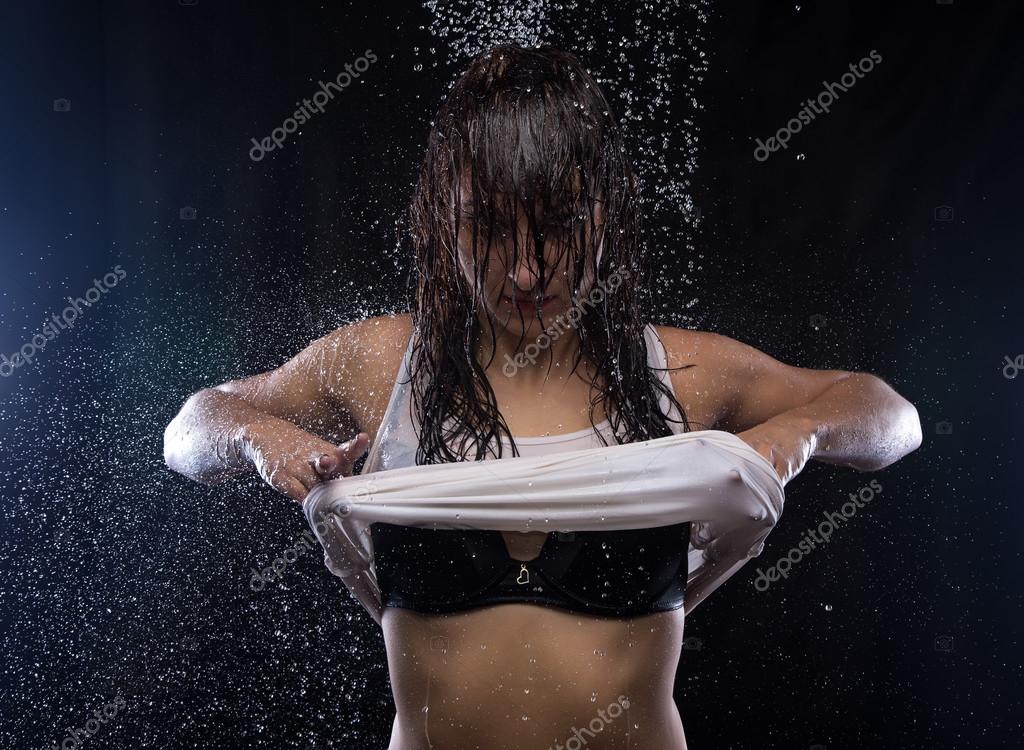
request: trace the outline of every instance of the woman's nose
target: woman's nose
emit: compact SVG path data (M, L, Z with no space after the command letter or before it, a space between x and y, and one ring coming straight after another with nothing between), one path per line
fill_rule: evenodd
M534 289L539 279L539 274L536 268L536 261L532 253L520 251L518 259L514 266L507 274L510 279L518 290L525 293L530 290Z

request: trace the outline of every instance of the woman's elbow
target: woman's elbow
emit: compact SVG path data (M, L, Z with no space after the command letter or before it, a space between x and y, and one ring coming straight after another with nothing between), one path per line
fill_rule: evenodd
M193 431L188 425L195 417L197 406L203 399L204 389L193 394L187 399L177 414L166 426L163 435L163 455L166 466L173 471L195 481L211 483L195 469L195 461L191 459L194 448Z
M923 434L921 422L919 414L916 408L908 400L906 403L906 414L904 421L906 425L907 441L907 448L904 454L905 455L918 449L923 444Z
M877 450L872 453L846 465L860 472L872 472L886 468L916 450L922 445L923 437L920 417L915 406L901 397L902 402L884 435L879 438Z

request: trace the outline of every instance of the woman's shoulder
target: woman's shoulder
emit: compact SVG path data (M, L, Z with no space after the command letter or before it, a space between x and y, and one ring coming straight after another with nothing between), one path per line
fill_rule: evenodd
M669 367L674 367L686 364L702 365L708 367L714 364L719 364L744 352L748 347L735 339L713 332L662 325L652 325L665 349Z
M406 313L395 313L362 319L339 327L325 338L329 349L336 353L341 353L348 364L348 376L357 376L371 380L397 373L398 367L406 350L412 330L411 314Z
M340 327L335 330L333 335L350 340L367 347L382 348L391 348L395 345L400 346L403 353L412 331L412 323L411 314L407 312L388 314L366 318Z

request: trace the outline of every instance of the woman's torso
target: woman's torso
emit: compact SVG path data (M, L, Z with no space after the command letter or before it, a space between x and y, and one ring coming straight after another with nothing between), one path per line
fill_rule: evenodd
M382 623L397 713L390 750L429 748L546 748L579 736L591 750L634 747L685 748L682 726L671 694L683 636L684 609L621 617L599 616L529 603L505 603L434 615L392 606L385 610ZM502 412L514 435L526 434L516 440L520 456L601 445L585 413L590 397L587 383L577 378L567 380L557 402L531 414ZM408 425L380 424L381 429L367 430L374 441L364 472L410 465L410 436L395 435ZM548 534L501 532L510 558L527 561L537 558ZM602 413L598 427L613 441ZM664 352L653 352L651 357L664 365ZM390 400L405 403L394 388Z

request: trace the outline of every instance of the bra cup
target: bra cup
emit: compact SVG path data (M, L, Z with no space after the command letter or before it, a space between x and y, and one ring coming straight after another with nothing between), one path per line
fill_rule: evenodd
M641 610L662 598L679 579L685 580L688 573L687 558L689 539L689 521L668 526L646 529L576 532L571 542L553 535L549 539L550 549L545 548L536 564L548 583L570 597L586 605L624 610L637 609Z
M503 577L511 565L500 532L488 532L420 528L376 522L370 525L377 581L381 591L406 606L413 605L426 611L436 606L463 603L476 597Z

